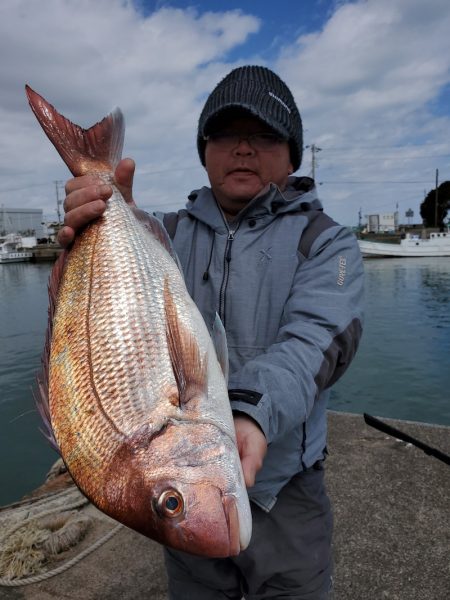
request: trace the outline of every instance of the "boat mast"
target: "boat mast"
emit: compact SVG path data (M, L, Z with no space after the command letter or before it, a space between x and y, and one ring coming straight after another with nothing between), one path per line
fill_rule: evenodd
M435 219L434 224L436 228L437 226L438 222L437 218L438 220L437 214L438 216L438 181L439 171L440 170L436 169L436 176L435 195Z

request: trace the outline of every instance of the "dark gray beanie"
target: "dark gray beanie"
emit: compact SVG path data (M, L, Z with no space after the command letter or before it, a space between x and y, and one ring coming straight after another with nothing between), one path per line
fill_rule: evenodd
M303 145L302 124L300 114L291 92L284 82L272 71L262 66L244 66L232 70L215 88L208 97L199 119L197 141L198 150L201 162L205 166L205 147L206 143L203 138L211 132L211 126L222 111L234 108L248 112L260 119L289 141L291 161L295 171L301 165Z

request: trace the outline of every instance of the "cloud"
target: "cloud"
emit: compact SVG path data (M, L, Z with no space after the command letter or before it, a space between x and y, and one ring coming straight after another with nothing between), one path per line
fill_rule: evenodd
M189 190L207 183L207 177L198 160L195 141L197 120L206 95L234 65L264 61L280 73L295 94L304 121L306 150L301 175L311 171L311 144L322 149L315 156L319 193L332 218L355 225L360 206L365 213L394 210L397 202L402 212L412 204L417 216L424 189L434 187L435 168L447 179L450 154L450 120L444 103L450 80L450 7L446 0L363 0L352 2L330 2L319 29L271 45L264 31L289 31L289 16L281 10L269 29L262 3L255 3L252 15L238 10L203 11L199 2L196 9L161 6L147 14L130 0L12 0L0 4L0 54L8 59L0 62L0 124L2 135L0 150L0 205L42 207L46 213L55 213L55 181L68 179L68 170L41 131L25 100L24 83L28 83L70 119L87 128L118 104L123 110L127 124L124 154L135 158L138 168L135 180L135 197L142 206L171 210L183 206ZM389 182L410 181L409 185Z
M136 159L142 177L137 179L145 203L152 193L159 204L183 206L189 187L180 188L185 175L195 171L202 185L206 180L196 154L195 137L196 124L205 94L228 69L220 64L229 51L242 43L261 26L259 19L236 10L201 14L193 9L162 8L144 18L132 3L115 0L49 0L45 2L13 0L0 6L0 54L11 57L0 64L0 120L4 134L0 154L2 176L0 190L18 187L21 179L27 192L0 195L0 202L7 206L13 204L43 206L47 212L53 210L55 200L44 193L54 195L54 181L69 177L55 151L40 131L26 103L23 84L28 83L67 117L84 127L90 126L118 104L123 109L127 123L125 151ZM42 182L47 177L50 189L36 188L31 196L27 185ZM180 184L173 189L172 182L177 180Z
M448 138L450 123L448 116L433 115L432 102L450 81L450 38L447 33L450 26L450 10L447 2L436 0L424 3L419 0L367 0L338 6L322 30L299 37L294 43L284 48L275 64L286 80L294 82L292 86L301 107L308 138L321 147L319 177L325 180L334 172L334 178L351 181L345 192L335 184L320 188L322 197L337 219L342 212L350 217L350 208L355 218L359 205L366 204L366 211L377 212L378 206L389 205L393 211L397 202L421 201L424 184L396 185L388 182L408 180L433 183L435 162L431 155L449 154ZM354 192L351 186L359 180L378 182L376 190L361 186ZM371 207L366 200L368 195L372 200ZM346 207L342 206L342 199L346 199ZM341 155L333 148L341 148Z

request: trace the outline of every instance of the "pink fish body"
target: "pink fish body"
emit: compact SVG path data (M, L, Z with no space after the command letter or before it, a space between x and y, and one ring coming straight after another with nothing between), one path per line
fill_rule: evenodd
M66 467L80 489L100 510L137 531L168 546L198 555L221 557L235 555L248 545L251 535L251 515L237 448L225 378L208 329L189 295L166 233L157 220L147 215L144 225L125 201L113 183L112 174L121 154L124 131L123 117L118 110L86 131L61 116L53 107L27 86L28 100L40 124L74 175L96 173L114 187L104 215L89 225L77 237L63 264L55 266L52 284L54 304L49 340L48 397L51 426Z

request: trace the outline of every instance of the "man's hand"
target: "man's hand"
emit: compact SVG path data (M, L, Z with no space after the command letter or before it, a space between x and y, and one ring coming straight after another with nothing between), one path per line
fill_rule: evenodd
M242 466L246 486L249 487L253 486L255 482L256 473L261 469L265 455L267 451L267 442L265 436L257 423L250 417L242 413L234 414L234 422L237 440L237 444Z
M64 223L58 234L58 241L62 247L67 247L72 243L77 232L83 227L103 213L106 207L106 202L112 194L112 188L94 175L87 175L74 178L68 181L65 186L66 196L64 203L65 216ZM115 182L127 203L134 206L132 194L132 188L135 164L132 159L126 158L119 162L114 175Z

